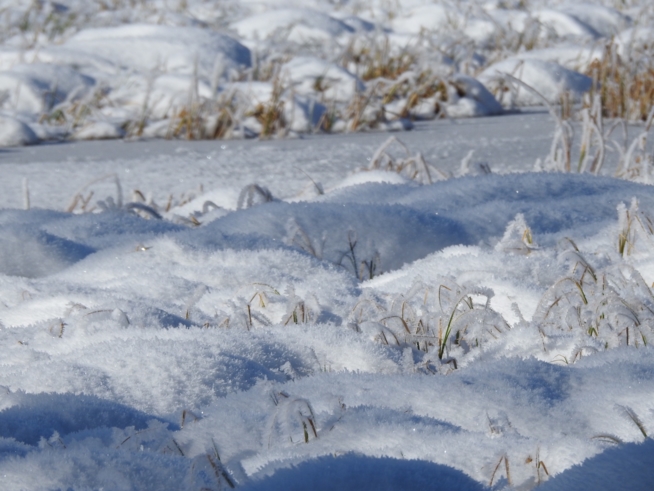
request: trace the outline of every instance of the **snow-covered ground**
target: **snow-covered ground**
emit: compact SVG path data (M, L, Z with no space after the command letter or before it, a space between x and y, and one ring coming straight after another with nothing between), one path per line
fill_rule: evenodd
M4 2L1 12L0 87L4 87L0 131L4 144L37 143L0 150L0 490L258 490L343 489L648 490L654 488L654 293L654 155L651 132L642 123L597 129L595 108L583 109L581 121L559 121L521 80L555 102L562 91L580 99L588 88L585 67L612 35L623 49L642 49L653 10L647 2L577 4L558 2L296 1ZM446 93L421 96L408 114L403 112L420 75L405 70L409 91L382 97L385 76L366 78L351 58L365 40L393 54L406 47L416 67L432 66ZM183 139L220 120L227 106L234 123L218 142ZM273 114L274 139L244 140L265 132L265 116ZM375 124L352 126L365 112ZM368 106L347 112L364 94ZM263 75L272 66L287 71Z
M400 136L408 151L385 134L361 134L266 142L208 142L72 143L14 149L1 155L3 209L0 213L0 324L4 354L0 368L3 489L221 489L232 485L264 489L397 489L483 489L530 489L543 482L543 489L646 489L654 482L650 433L654 425L654 361L649 343L654 323L651 186L607 177L530 171L537 157L548 153L554 126L545 113L535 113L455 123L432 123ZM409 158L419 150L424 154L433 183L426 183L426 171ZM391 159L401 172L368 168ZM444 173L461 177L439 180Z
M4 0L0 4L0 147L64 139L169 138L201 139L293 136L304 133L409 129L416 120L496 115L523 106L566 100L577 102L604 78L604 67L627 63L620 76L646 74L651 66L654 10L647 0L599 0L583 3L566 0L499 1L463 0L298 0L282 2L275 0L155 0L151 1ZM634 119L642 116L640 106L624 110Z

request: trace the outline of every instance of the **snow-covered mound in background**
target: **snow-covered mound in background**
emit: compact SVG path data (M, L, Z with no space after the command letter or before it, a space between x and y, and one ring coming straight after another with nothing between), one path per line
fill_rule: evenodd
M29 125L13 117L6 115L0 115L0 144L3 146L16 146L33 144L38 142L38 137Z
M225 68L236 68L250 65L250 51L231 37L204 29L138 24L130 24L118 27L86 29L71 37L61 48L67 50L95 56L108 61L118 68L123 68L144 73L159 72L191 75L196 71L200 77L210 78L219 58Z
M324 13L310 9L282 8L258 14L241 20L233 24L232 28L243 38L253 40L264 40L276 35L284 39L301 44L311 43L330 42L355 31L345 23Z
M311 2L233 1L208 4L200 0L185 1L177 7L165 3L133 4L68 0L57 3L6 3L0 57L0 110L30 126L37 139L0 137L3 146L27 144L40 140L160 137L198 139L294 136L298 133L411 129L410 120L496 115L502 112L495 96L504 106L540 105L544 101L522 88L496 80L505 71L537 89L551 103L569 95L576 102L590 89L591 62L604 59L605 49L614 49L633 67L648 59L652 36L646 25L652 14L642 1L616 7L612 2L551 5L547 2L433 2L402 0L392 3L355 1L337 4L321 0ZM235 88L235 84L259 85L259 89ZM491 91L481 96L480 81Z
M479 75L479 79L488 87L497 91L499 82L505 86L510 86L512 82L508 75L516 78L538 92L540 96L520 84L510 95L513 103L519 105L536 105L544 103L541 96L551 103L558 103L565 94L570 94L574 100L579 101L582 95L591 88L592 81L590 77L568 69L556 63L532 58L509 58L487 68Z
M96 82L90 77L81 75L70 67L49 63L16 64L9 70L0 72L0 90L5 92L6 96L2 107L5 111L10 109L27 116L34 114L41 114L49 110L56 105L66 101L72 102L83 97Z
M357 92L361 92L366 88L360 79L338 65L314 58L297 57L282 67L282 72L294 86L297 92L308 95L313 94L316 88L316 84L322 85L324 96L328 99L342 102L351 100Z

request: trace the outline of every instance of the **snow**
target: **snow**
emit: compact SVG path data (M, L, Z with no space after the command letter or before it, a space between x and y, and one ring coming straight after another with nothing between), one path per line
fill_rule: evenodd
M573 15L561 11L546 9L533 12L534 17L542 26L545 32L551 31L554 35L562 37L571 36L593 38L599 37L599 34L590 26Z
M356 93L364 90L364 84L355 76L343 68L316 58L297 57L282 67L283 73L287 74L289 80L293 85L296 91L302 94L309 94L314 92L317 81L323 85L325 97L330 100L341 101L349 101Z
M499 82L510 85L511 81L505 81L506 75L511 75L535 90L550 103L557 103L564 94L570 94L573 99L579 101L582 94L591 89L592 81L590 77L568 69L556 63L533 58L508 58L502 61L490 66L479 75L479 80L493 91ZM514 104L525 106L535 105L543 102L541 97L522 86L518 86L510 96Z
M554 490L570 468L614 445L605 435L627 442L641 442L640 430L628 417L626 408L650 427L651 348L625 346L624 336L601 330L611 349L596 347L592 337L543 323L539 311L549 289L572 267L563 237L571 237L598 274L607 274L618 296L633 305L651 302L616 277L638 270L648 285L654 278L647 237L635 237L633 255L622 258L615 252L617 205L637 197L642 211L654 206L648 186L607 178L554 174L478 175L421 186L395 173L363 170L300 201L267 201L254 194L250 208L234 193L211 191L171 209L166 220L144 219L129 213L116 190L106 186L105 212L74 214L43 210L2 210L3 262L0 321L7 352L0 373L5 392L0 423L9 458L0 462L10 487L135 486L139 489L166 489L161 478L191 490L200 481L212 486L225 478L252 488L288 489L312 479L322 487L328 474L346 490L379 480L417 490L429 475L468 490L509 484L503 467L494 473L498 461L507 455L512 483L528 489L547 479ZM476 334L483 347L451 345L447 357L456 358L457 367L412 346L396 316L419 315L426 321L439 311L420 311L423 297L449 302L443 288L488 298L502 335ZM169 221L193 212L201 224L198 228ZM347 252L375 267L354 270ZM217 215L201 206L212 198L224 209ZM52 470L60 451L67 455L67 467ZM523 243L526 226L534 240ZM403 301L406 314L393 313Z
M454 27L462 20L456 11L444 5L434 5L426 5L418 7L412 10L406 15L394 21L393 28L399 32L407 32L413 34L418 34L422 30L438 30L449 26Z
M565 126L569 130L572 167L599 144L587 136L588 122L556 119L527 85L555 104L564 95L581 102L591 83L582 71L605 54L601 43L616 35L616 48L636 59L646 54L652 9L636 0L623 9L612 2L431 2L420 0L353 2L248 0L95 4L64 0L59 3L3 2L0 77L0 161L0 489L133 490L444 489L483 490L649 489L653 487L654 376L654 237L653 152L649 126L625 124L623 144L605 135L605 161L598 173L544 172ZM413 60L410 68L398 74L389 70L405 56ZM228 118L234 123L217 142L211 139Z
M283 35L287 40L299 43L318 42L324 42L350 33L355 30L343 22L321 12L309 9L283 8L255 15L236 22L232 26L238 34L247 39L264 39L269 38L275 34Z
M388 2L325 2L231 1L213 5L199 0L132 5L68 0L58 3L7 3L4 16L5 28L0 49L0 110L30 127L37 139L6 137L4 146L70 139L213 138L289 137L318 131L336 133L371 129L404 131L412 128L407 119L459 118L497 115L499 103L508 107L506 88L496 86L496 72L511 72L520 67L516 76L554 102L567 92L578 102L591 87L587 73L593 60L602 59L605 45L614 45L622 56L636 56L651 43L646 20L651 13L640 2L621 8L608 1L596 3L544 2L433 2L401 0L392 7ZM512 105L543 105L543 101L521 88L515 88ZM450 86L445 91L432 93L430 78ZM479 82L491 91L480 98ZM262 119L277 117L272 127ZM260 111L278 105L278 111Z
M626 56L631 52L636 52L645 50L651 43L654 38L654 29L644 26L635 27L629 28L623 31L616 37L616 41L618 52L621 56Z
M456 90L465 96L458 98L452 95L452 100L457 101L447 105L446 109L448 116L453 117L490 116L501 114L503 111L502 107L495 98L482 83L471 77L460 75L452 79L452 84Z
M562 11L569 14L585 24L592 29L599 35L603 37L610 37L629 27L630 20L629 16L624 14L613 8L606 6L587 3L576 3L566 5Z
M5 147L32 144L38 142L38 137L29 125L15 118L8 115L0 115L0 144Z
M71 102L82 97L89 88L94 85L94 80L89 77L83 76L68 67L53 64L37 63L16 65L11 69L0 74L0 90L6 91L9 95L4 102L3 109L8 110L13 110L20 114L41 113L48 111L56 105L67 100Z
M192 74L195 69L202 76L208 77L212 74L217 56L221 56L223 62L233 67L250 64L250 51L235 40L225 35L209 32L200 28L156 26L150 25L133 24L108 28L95 28L83 30L70 38L62 47L64 49L94 55L109 61L118 67L147 72L155 70L184 74Z

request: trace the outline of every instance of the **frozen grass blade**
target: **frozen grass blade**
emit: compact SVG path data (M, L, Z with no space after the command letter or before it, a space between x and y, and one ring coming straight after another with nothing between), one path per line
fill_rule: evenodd
M618 437L614 435L603 433L604 434L599 434L592 437L592 439L614 444L617 445L621 445L625 442L624 441Z
M492 487L497 472L500 468L502 462L504 462L505 476L509 485L512 484L510 471L510 467L508 457L505 453L500 458L492 472L489 484L489 487Z
M640 431L645 439L647 439L648 435L645 427L642 421L632 408L625 406L618 406L623 412L636 426Z

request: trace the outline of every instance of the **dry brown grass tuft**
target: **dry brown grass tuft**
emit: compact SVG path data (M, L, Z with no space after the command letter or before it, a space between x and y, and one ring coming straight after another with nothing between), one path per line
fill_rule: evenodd
M403 50L398 53L393 53L390 46L389 40L386 36L381 42L376 42L379 40L369 39L363 46L357 46L353 43L349 45L342 57L342 63L345 68L351 68L352 63L356 68L355 72L362 80L367 81L382 78L394 80L406 72L412 69L416 62L416 56L407 50Z
M590 95L600 94L604 117L646 121L649 113L654 104L654 63L650 57L644 56L634 59L620 55L615 44L607 44L602 59L594 61L585 72L595 80Z

